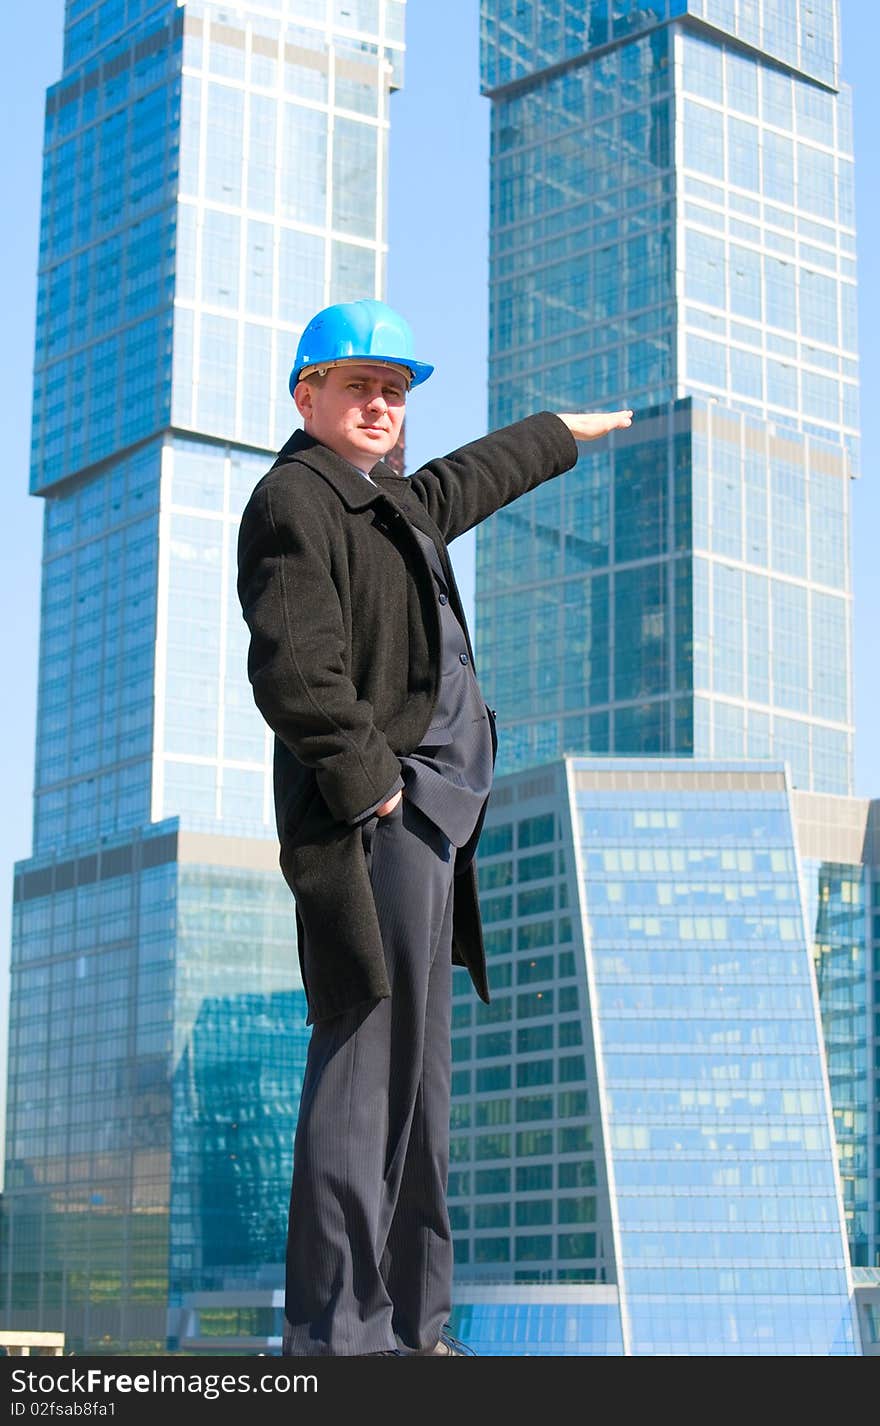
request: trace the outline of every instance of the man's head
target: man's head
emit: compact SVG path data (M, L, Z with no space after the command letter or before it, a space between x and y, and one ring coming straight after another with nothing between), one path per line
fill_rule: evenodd
M397 444L404 418L409 375L401 366L352 360L339 363L322 372L313 372L298 381L294 389L294 399L307 433L366 473Z
M384 303L371 299L334 305L318 313L306 327L301 337L290 379L290 389L308 433L366 471L396 445L403 419L407 390L425 380L434 368L413 358L412 332L404 319Z

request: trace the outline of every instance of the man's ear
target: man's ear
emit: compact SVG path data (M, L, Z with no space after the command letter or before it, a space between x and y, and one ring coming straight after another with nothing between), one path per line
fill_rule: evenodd
M305 421L313 416L313 390L307 381L299 381L294 388L293 399L300 415Z

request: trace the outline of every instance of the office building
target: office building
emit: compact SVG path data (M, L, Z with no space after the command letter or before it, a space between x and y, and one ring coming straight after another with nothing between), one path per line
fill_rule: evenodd
M861 1351L812 944L803 908L801 846L846 860L857 828L849 820L836 827L812 794L794 793L784 764L690 760L569 757L498 779L481 844L480 883L493 999L476 1005L457 971L453 1013L454 1098L450 1204L456 1235L456 1328L481 1352L517 1355L849 1355Z
M45 508L33 853L15 872L2 1302L4 1323L33 1330L64 1329L69 1350L147 1352L173 1346L182 1295L243 1277L283 1258L292 1140L306 1038L292 903L277 866L269 733L255 709L245 670L247 637L235 594L236 536L242 505L296 422L286 383L301 326L327 302L385 293L388 101L402 79L404 0L121 1L67 0L62 78L47 93L30 488Z
M498 1045L511 1039L510 1083L496 1084L482 1008L459 1046L461 1153L458 1325L489 1350L654 1353L825 1353L858 1351L850 1261L866 1273L877 1260L876 1108L880 1062L876 1029L877 804L853 797L852 602L849 539L851 480L858 472L858 392L851 102L841 78L836 0L659 0L652 4L482 3L482 74L492 105L490 425L540 409L634 408L633 427L583 451L576 469L488 520L477 532L477 657L484 688L499 717L499 774L481 846L481 894L500 955ZM498 809L529 796L541 782L557 799L544 810L570 848L558 919L520 920L556 905L552 886L530 887L532 853L517 856L521 822ZM589 1193L576 1209L562 1146L573 1101L596 1157ZM526 984L536 972L541 1005L564 1001L574 1020L532 1026ZM558 1034L581 1036L587 1049L574 1102ZM542 1163L531 1161L528 1084L540 1085ZM493 1164L480 1126L499 1114L510 1162ZM808 1251L795 1182L809 1180L815 1236ZM814 1086L806 1096L769 1078L806 1073L807 1038ZM735 1142L750 1162L733 1174L724 1163ZM771 1123L776 1095L792 1140ZM512 838L500 862L489 857L501 835ZM744 1029L761 1004L770 1020ZM798 941L775 960L777 937ZM756 1206L762 1180L774 1201ZM748 960L763 940L768 962Z
M598 448L585 447L577 472L492 517L477 533L478 658L486 691L505 734L499 772L567 752L786 758L798 788L845 794L853 792L852 608L848 529L851 483L859 456L851 98L840 81L837 0L688 0L620 4L540 2L513 6L483 0L483 84L492 101L490 280L490 426L538 409L634 408L635 424Z

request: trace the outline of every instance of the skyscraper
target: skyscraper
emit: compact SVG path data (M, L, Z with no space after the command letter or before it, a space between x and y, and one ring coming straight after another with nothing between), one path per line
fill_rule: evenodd
M457 1327L486 1351L663 1354L847 1354L860 1351L851 1264L877 1263L878 1187L873 1151L880 1057L872 1027L879 982L870 962L878 860L877 803L852 797L852 684L849 492L858 459L853 186L849 96L839 80L839 18L834 0L660 0L654 4L483 3L483 85L492 100L490 422L536 410L634 406L633 428L584 453L576 469L487 521L477 532L477 659L499 722L499 774L480 846L480 883L497 994L488 1008L457 1002L454 1211L459 1234Z
M63 1327L76 1351L163 1348L169 1313L183 1293L282 1259L292 1131L304 1052L304 1006L298 974L292 904L279 874L272 805L271 738L255 710L245 674L246 636L235 594L235 543L242 504L295 421L286 381L301 325L326 302L384 293L389 96L402 79L404 0L277 0L272 7L248 1L67 0L63 76L47 95L35 369L31 490L46 500L33 855L16 866L2 1295L6 1319L19 1326Z
M859 454L851 98L839 79L839 24L836 0L658 0L653 3L545 0L511 6L483 0L483 84L492 101L490 425L538 409L633 406L637 420L605 449L585 452L576 474L485 523L477 533L478 652L483 680L504 731L501 771L569 751L788 758L796 787L845 794L853 792L852 629L848 527L850 486ZM531 605L527 630L512 614L525 592Z

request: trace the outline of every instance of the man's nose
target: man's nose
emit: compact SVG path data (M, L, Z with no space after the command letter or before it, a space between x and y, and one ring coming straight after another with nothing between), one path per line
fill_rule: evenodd
M376 390L370 394L366 405L373 409L384 410L387 408L387 402L381 390Z

